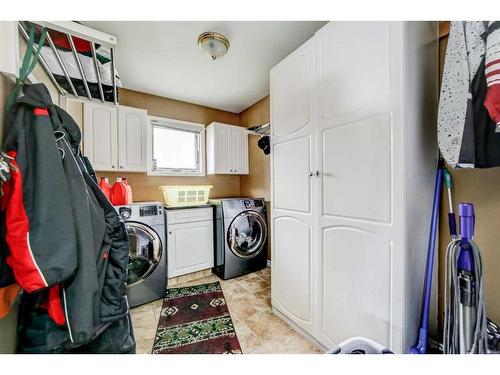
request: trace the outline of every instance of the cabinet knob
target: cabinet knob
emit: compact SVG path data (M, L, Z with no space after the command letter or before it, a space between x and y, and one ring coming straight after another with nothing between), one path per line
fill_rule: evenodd
M115 165L110 166L113 168L111 169L115 169Z
M174 232L170 231L167 233L171 234Z
M120 166L120 169L123 169L123 166Z

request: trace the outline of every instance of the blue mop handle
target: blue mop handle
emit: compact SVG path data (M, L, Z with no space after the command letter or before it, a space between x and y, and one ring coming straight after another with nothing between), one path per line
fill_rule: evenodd
M435 187L435 193L434 197L430 230L430 234L428 244L428 251L426 263L425 288L425 295L421 323L420 328L426 330L428 329L429 321L430 303L432 288L432 274L435 255L435 249L436 239L439 217L442 184L443 180L443 170L441 166L437 171Z
M427 345L430 307L430 303L432 288L432 277L435 254L435 248L436 238L439 216L443 178L443 173L444 163L443 159L439 159L435 183L434 195L429 237L425 272L424 289L423 301L419 331L417 344L410 349L410 353L415 354L425 354L427 350Z

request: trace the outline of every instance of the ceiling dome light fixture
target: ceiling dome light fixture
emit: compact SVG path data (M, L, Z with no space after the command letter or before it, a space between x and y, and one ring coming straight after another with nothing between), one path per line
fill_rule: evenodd
M205 32L200 34L198 38L198 45L200 49L214 60L220 58L226 54L230 46L229 41L225 36L219 33L215 32Z

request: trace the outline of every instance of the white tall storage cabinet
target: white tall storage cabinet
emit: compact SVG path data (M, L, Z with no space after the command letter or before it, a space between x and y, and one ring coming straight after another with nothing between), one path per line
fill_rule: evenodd
M405 352L414 343L417 334L437 157L436 136L437 72L437 24L430 22L331 22L318 31L316 35L271 70L272 192L272 304L275 312L327 348L353 336L366 336L398 352Z

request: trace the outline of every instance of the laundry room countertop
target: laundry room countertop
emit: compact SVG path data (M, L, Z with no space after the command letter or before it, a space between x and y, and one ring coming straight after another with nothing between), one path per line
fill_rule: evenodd
M170 207L164 206L164 209L167 210L175 210L184 209L201 208L209 208L214 206L211 204L205 204L203 205L196 205L186 206Z

